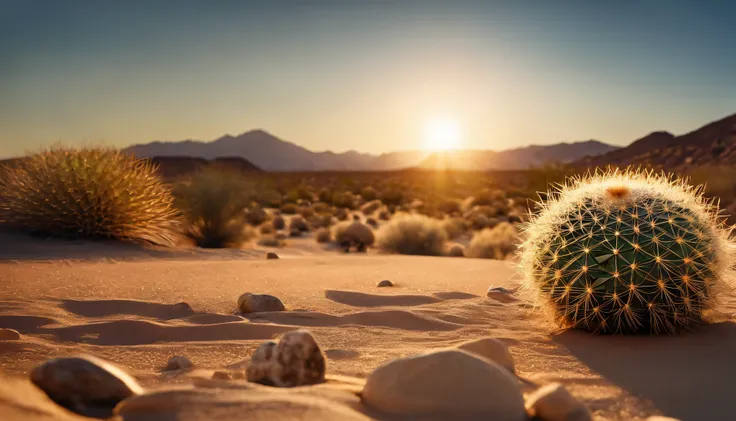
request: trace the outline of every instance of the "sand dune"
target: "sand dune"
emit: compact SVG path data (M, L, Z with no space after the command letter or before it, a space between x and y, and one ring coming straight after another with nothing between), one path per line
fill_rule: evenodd
M129 261L61 261L0 263L0 326L18 330L22 336L20 341L0 341L0 366L6 375L26 377L32 367L50 357L84 352L115 362L138 379L147 388L159 392L128 401L122 411L123 420L150 420L156 413L164 419L196 420L213 419L241 419L246 412L253 419L277 419L374 420L402 419L368 411L355 394L356 383L383 362L433 349L454 346L469 339L492 336L509 345L519 375L537 383L560 382L593 411L597 420L638 420L661 413L687 420L731 420L726 410L736 375L731 361L736 350L736 325L730 320L675 337L593 337L584 333L555 331L527 297L516 294L509 300L488 299L485 292L491 284L515 291L519 281L511 263L485 260L365 255L323 255L316 253L277 260L161 259L133 258ZM261 342L298 328L309 328L325 352L330 376L351 376L319 386L286 391L251 385L239 380L215 381L209 377L218 370L241 375L249 356ZM43 399L24 381L20 386L2 390L18 399L0 399L0 413L8 419L23 419L21 414L39 413L38 419L76 419ZM236 299L242 292L267 293L279 297L287 307L285 312L236 314ZM187 355L197 369L178 373L160 372L171 355ZM727 296L722 313L730 316L736 309L736 299ZM378 289L374 285L383 278L393 280L395 287ZM14 391L31 396L25 401Z

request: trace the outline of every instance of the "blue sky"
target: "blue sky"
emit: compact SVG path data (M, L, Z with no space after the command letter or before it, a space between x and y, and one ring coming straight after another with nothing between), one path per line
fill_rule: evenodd
M55 143L126 145L154 140L209 139L259 128L314 150L379 152L422 148L424 128L435 118L456 121L464 148L496 149L593 138L622 145L655 130L668 130L678 134L736 112L736 1L641 0L637 1L415 1L411 0L357 1L187 1L0 0L0 157Z

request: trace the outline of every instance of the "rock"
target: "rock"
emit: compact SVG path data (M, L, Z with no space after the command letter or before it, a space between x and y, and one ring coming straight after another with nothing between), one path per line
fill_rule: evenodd
M272 252L268 252L266 255L266 259L269 260L273 260L281 258L277 255L278 254Z
M383 280L379 282L378 282L376 286L380 288L381 287L392 287L394 286L392 282L389 280Z
M488 290L487 292L487 296L490 296L491 293L497 292L505 294L511 294L510 291L505 288L501 287L495 287L491 286Z
M457 348L479 355L492 361L507 369L511 374L515 373L515 367L513 357L509 352L507 346L502 342L493 338L488 337L466 342L458 346Z
M5 328L0 328L0 340L18 340L22 337L21 336L19 332L13 329Z
M164 370L167 371L173 371L193 368L193 363L187 357L183 356L174 356L169 359L167 364Z
M476 418L510 421L522 421L527 419L521 390L516 378L501 366L464 350L456 349L443 349L416 356L397 359L381 365L369 375L362 393L362 398L365 404L381 411L394 414L443 416L447 419Z
M141 394L143 390L133 378L119 368L103 360L89 356L53 358L34 368L31 372L31 381L54 401L76 412L84 414L91 408L107 407L111 409L121 401L132 396Z
M501 287L495 287L491 286L487 292L487 297L503 303L508 303L518 301L518 298L514 297L510 291L505 288Z
M282 302L275 296L264 294L259 294L243 293L238 299L238 310L243 313L265 312L278 311L284 311L285 308Z
M322 383L325 379L326 360L317 342L309 332L304 330L298 330L285 333L277 344L272 341L265 342L256 350L249 364L246 372L248 381L278 387L290 387Z
M529 417L534 417L542 421L592 421L592 415L583 403L574 398L560 383L551 383L540 388L528 396L525 404Z

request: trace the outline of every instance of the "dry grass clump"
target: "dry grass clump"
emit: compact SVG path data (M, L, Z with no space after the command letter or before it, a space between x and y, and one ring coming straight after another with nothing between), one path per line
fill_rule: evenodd
M286 226L285 219L280 214L275 216L271 222L271 224L275 230L281 230L285 228Z
M0 169L0 224L12 229L47 237L108 239L130 241L144 241L162 244L172 244L174 239L173 233L179 223L170 190L162 183L157 173L157 168L148 161L140 160L111 148L89 148L75 149L59 147L36 153L18 161L11 167Z
M321 228L327 228L333 225L334 221L332 215L328 214L324 214L322 215L314 215L308 218L307 217L307 222L310 227L314 229Z
M349 214L347 209L345 208L336 208L334 212L334 216L340 221L346 221L348 218Z
M503 222L491 229L485 229L475 234L472 239L466 252L467 257L504 260L512 253L516 250L519 236L514 226L507 222Z
M387 221L391 218L391 214L388 210L384 210L378 213L378 219L385 221Z
M298 213L300 209L300 208L297 204L293 203L286 203L280 206L280 212L286 215L294 215Z
M326 228L321 228L317 230L316 235L316 241L319 243L329 243L332 239L332 235L330 229Z
M309 231L309 226L304 218L300 216L293 216L289 222L289 231L295 231L305 232Z
M371 201L366 203L361 207L361 211L364 215L369 216L376 212L378 210L383 206L382 202L379 200L373 200Z
M258 207L254 207L245 211L245 218L248 223L253 226L258 226L264 223L268 218L268 214L262 208Z
M244 210L249 201L248 195L243 193L247 190L243 179L227 171L208 169L193 175L190 182L178 184L175 190L177 198L177 205L182 211L188 224L186 235L192 239L197 246L205 248L222 248L227 247L238 248L256 236L255 230L248 226Z
M272 224L267 223L258 227L258 230L260 234L274 234L276 231Z
M442 226L446 233L449 239L454 239L459 237L466 233L468 229L470 224L463 218L459 218L455 217L453 218L447 218L442 221Z
M299 212L298 212L301 216L305 218L309 218L315 215L315 212L312 207L304 206L300 206Z
M348 253L351 248L355 248L359 252L363 251L368 247L374 244L375 240L375 236L373 230L368 226L358 221L345 221L340 223L339 223L333 227L333 236L336 243Z
M264 235L259 238L257 243L259 246L266 247L280 248L286 246L286 242L280 236L272 234L267 234L269 235Z
M418 255L439 256L443 254L447 235L440 221L423 215L401 215L393 219L383 226L377 233L377 246L384 251L394 253L410 255Z
M455 243L449 246L446 253L446 256L451 257L464 257L465 255L465 248L463 245Z
M370 226L374 229L378 228L378 224L377 220L371 217L366 219L366 224Z

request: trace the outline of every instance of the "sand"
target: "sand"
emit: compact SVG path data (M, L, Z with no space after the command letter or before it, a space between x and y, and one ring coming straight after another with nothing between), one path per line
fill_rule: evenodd
M317 246L313 239L298 240L278 252L282 259L265 261L265 249L213 252L194 250L170 251L103 244L46 242L5 236L0 241L0 327L20 331L21 340L0 342L0 420L41 419L72 420L81 418L56 406L27 381L29 370L50 357L83 353L106 359L125 369L154 394L132 400L122 420L175 419L187 420L242 419L296 420L365 420L412 419L386 416L363 406L356 395L367 375L383 362L437 348L450 347L474 338L493 337L509 345L518 375L540 385L559 381L600 420L640 420L657 413L686 420L734 420L730 403L736 380L736 325L733 321L736 297L724 297L722 322L673 337L613 337L555 330L528 297L516 293L517 301L485 297L490 285L517 291L520 282L513 263L478 259L344 254ZM327 356L328 384L285 390L249 384L242 380L210 380L216 370L242 374L247 360L260 343L301 327L312 332ZM237 297L244 292L265 293L280 297L288 311L239 315L235 313ZM170 373L162 370L172 355L187 355L196 369ZM395 287L376 288L377 281L391 279Z

